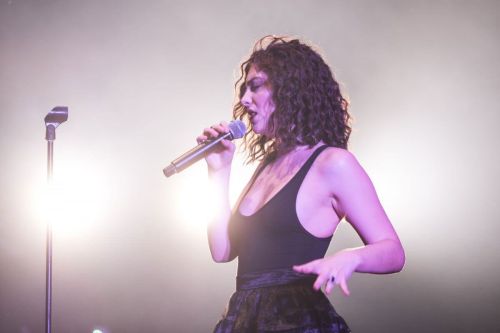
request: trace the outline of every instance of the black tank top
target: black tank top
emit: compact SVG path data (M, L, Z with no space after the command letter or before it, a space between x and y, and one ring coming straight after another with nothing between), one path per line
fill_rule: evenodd
M301 264L324 257L332 237L320 238L312 235L301 225L296 212L296 200L298 192L303 181L314 161L321 152L329 146L324 145L316 149L299 170L285 186L260 209L252 215L246 216L239 213L239 206L231 216L230 229L231 245L238 257L238 275L265 270L283 268L290 268L294 265Z

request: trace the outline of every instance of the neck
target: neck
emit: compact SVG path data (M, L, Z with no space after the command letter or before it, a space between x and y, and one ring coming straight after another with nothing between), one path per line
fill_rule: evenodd
M312 146L306 145L299 145L288 147L282 147L281 149L277 149L275 152L273 160L281 159L285 157L288 157L293 158L296 156L301 154L301 153L310 151L311 149L315 149L324 143L320 142L319 142L318 143Z
M304 151L316 148L317 147L324 144L322 141L319 142L313 145L296 145L288 147L284 147L280 149L277 149L279 155L291 153Z

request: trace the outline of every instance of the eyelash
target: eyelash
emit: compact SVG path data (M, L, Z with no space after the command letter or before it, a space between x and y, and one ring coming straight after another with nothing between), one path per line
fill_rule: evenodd
M246 86L252 91L253 92L254 92L263 85L259 84L256 84L252 83Z

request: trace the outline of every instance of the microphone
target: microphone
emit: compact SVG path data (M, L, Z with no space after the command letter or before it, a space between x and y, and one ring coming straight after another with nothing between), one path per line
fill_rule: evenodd
M242 138L246 131L246 126L241 120L234 120L229 123L229 132L219 135L217 138L203 142L198 145L171 162L171 164L163 169L163 172L166 177L169 177L176 173L178 173L203 158L213 150L219 143L222 139L230 140Z

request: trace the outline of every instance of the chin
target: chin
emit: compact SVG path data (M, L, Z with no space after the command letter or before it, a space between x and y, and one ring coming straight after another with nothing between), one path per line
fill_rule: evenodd
M255 133L263 135L266 135L266 126L263 125L259 123L256 123L252 125L252 129Z
M263 130L257 125L252 124L252 131L257 134L263 134Z
M257 134L262 135L263 133L261 130L257 129L254 128L253 131L256 135Z

